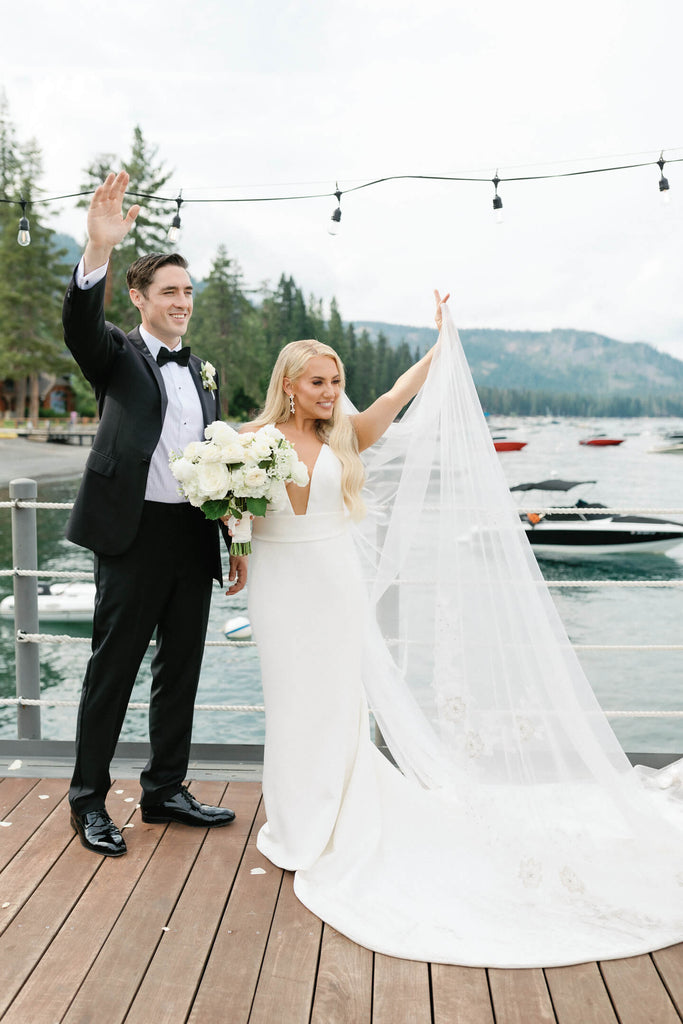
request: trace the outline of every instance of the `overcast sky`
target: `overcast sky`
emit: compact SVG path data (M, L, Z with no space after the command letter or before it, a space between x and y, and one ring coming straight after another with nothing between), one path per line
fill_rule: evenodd
M249 287L290 273L307 294L338 301L344 318L422 325L432 322L432 288L452 291L452 311L460 327L573 328L596 331L625 341L643 340L683 358L681 251L683 220L683 162L665 166L672 202L660 204L658 157L683 158L680 73L683 6L680 0L488 1L478 4L448 0L270 0L235 3L231 0L122 0L106 5L94 0L1 0L0 79L21 142L35 136L44 154L43 186L51 196L78 190L86 164L103 152L127 156L136 123L173 174L167 194L199 199L328 193L390 175L482 176L485 183L395 181L344 195L341 230L335 238L326 232L335 198L273 203L185 204L181 247L195 276L205 276L220 242L240 261ZM648 167L552 180L501 183L505 223L494 224L491 179L542 174L649 161ZM69 201L53 204L53 226L83 239L84 212Z

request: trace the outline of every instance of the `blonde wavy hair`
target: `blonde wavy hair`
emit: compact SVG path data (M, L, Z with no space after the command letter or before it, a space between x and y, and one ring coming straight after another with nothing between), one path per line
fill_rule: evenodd
M280 351L272 372L263 409L253 421L252 426L256 428L270 424L279 424L287 422L291 416L289 398L284 389L284 381L286 377L294 384L300 378L311 358L318 356L329 356L335 361L341 384L341 392L329 420L316 420L316 434L321 441L328 444L342 464L342 494L345 505L353 519L361 519L366 509L360 494L366 477L358 449L357 437L349 416L342 411L341 400L345 385L345 375L343 363L333 348L313 339L306 339L288 343Z

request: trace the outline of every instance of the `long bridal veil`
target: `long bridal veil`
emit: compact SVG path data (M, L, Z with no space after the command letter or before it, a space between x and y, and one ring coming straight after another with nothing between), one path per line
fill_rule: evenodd
M402 419L366 455L370 515L355 533L377 619L386 643L381 642L372 617L365 646L364 682L370 705L396 764L422 787L447 797L490 847L504 853L505 883L500 893L512 909L528 907L530 897L555 901L561 923L565 906L595 921L596 933L606 934L616 922L621 941L609 941L603 956L621 956L683 940L682 788L676 766L647 782L631 766L599 706L575 654L539 570L498 461L459 339L446 307L439 345L425 385Z

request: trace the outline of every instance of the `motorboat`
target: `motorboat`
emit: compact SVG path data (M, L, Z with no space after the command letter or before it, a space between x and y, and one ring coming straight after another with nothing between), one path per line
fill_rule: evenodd
M96 584L87 582L70 582L49 584L45 582L39 582L37 599L39 620L59 622L90 622L93 616ZM0 602L0 617L14 617L14 595L9 595Z
M683 440L680 440L667 445L660 446L650 449L650 452L655 453L676 453L683 454Z
M564 511L545 514L532 512L520 513L526 533L535 553L540 557L554 559L582 559L606 556L665 552L683 542L683 522L633 515L616 515L604 510L605 505L580 499ZM510 491L565 492L582 485L595 484L595 481L570 481L559 479L550 479L537 482L523 483L512 486ZM559 506L546 501L552 507Z
M601 434L591 437L579 440L579 445L599 447L612 446L617 446L623 443L625 439L611 438L604 434Z
M498 452L517 451L526 446L527 442L517 441L513 441L503 437L495 438L494 436L493 441L495 450Z

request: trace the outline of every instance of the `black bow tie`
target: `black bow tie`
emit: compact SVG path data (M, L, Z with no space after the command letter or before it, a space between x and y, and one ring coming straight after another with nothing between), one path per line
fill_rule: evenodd
M176 362L181 365L187 367L189 362L191 351L190 347L186 346L174 351L170 351L166 346L162 346L159 351L157 357L157 362L160 367L171 361Z

